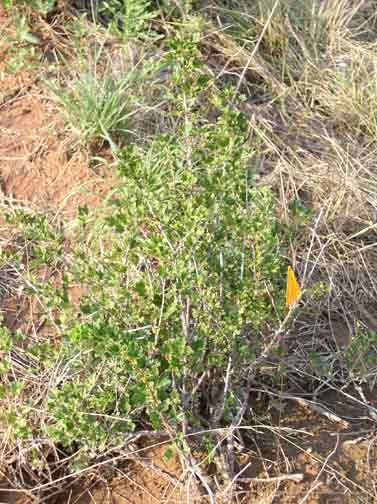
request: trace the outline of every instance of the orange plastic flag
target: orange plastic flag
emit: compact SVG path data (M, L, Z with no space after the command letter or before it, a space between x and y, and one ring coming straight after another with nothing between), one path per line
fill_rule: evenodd
M286 301L286 305L288 309L292 309L301 296L301 289L297 280L294 272L292 268L288 266L287 286Z

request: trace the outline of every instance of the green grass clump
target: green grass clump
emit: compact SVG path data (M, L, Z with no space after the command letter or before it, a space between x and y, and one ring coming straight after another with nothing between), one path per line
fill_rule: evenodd
M97 73L96 63L93 67L87 67L73 75L69 83L61 86L49 86L66 121L67 127L74 139L75 143L90 147L94 145L100 146L110 139L118 140L125 137L128 131L129 119L132 110L130 106L131 97L130 86L130 76L115 76L111 72Z

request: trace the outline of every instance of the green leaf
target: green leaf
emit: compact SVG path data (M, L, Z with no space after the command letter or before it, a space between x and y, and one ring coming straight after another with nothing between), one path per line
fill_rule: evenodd
M21 40L34 44L40 44L41 42L40 38L34 34L33 34L29 32L25 32L23 35Z

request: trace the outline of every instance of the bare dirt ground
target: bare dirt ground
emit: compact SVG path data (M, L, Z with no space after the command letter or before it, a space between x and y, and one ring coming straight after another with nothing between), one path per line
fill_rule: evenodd
M242 503L278 503L284 504L300 502L332 504L376 502L377 462L377 451L374 427L366 412L337 394L327 393L321 399L329 408L343 419L347 418L347 423L332 422L322 415L315 414L311 409L295 405L292 401L280 401L281 414L274 406L270 407L265 397L255 408L264 411L265 425L261 428L256 427L243 435L248 448L242 456L242 465L250 467L239 477L239 490L232 496L232 501ZM136 504L209 502L208 498L197 499L191 487L180 488L179 479L182 474L178 460L166 461L163 448L146 452L145 466L133 463L122 469L115 470L118 474L110 484L95 480L91 487L68 502L80 504L98 503ZM229 496L222 502L231 502Z
M51 112L37 88L33 87L23 95L2 106L0 121L1 143L0 147L2 192L9 198L26 201L30 204L36 204L45 208L52 207L59 211L66 211L70 208L77 208L78 204L95 203L95 195L101 192L102 187L105 183L105 179L89 168L87 158L84 153L79 151L70 156L67 151L67 147L59 138L59 126L55 123Z
M371 503L376 502L377 464L377 446L374 426L366 411L336 393L327 392L320 401L345 422L334 422L319 414L313 413L312 409L300 406L288 400L271 403L265 396L253 406L260 414L264 411L261 427L253 427L243 433L246 449L241 458L243 467L248 466L239 478L238 490L221 502L258 503L303 503L316 504ZM182 484L183 473L177 456L167 461L165 455L167 444L148 449L137 462L112 464L99 468L86 477L72 485L67 481L61 483L58 492L47 500L10 492L1 493L1 502L22 504L40 502L80 504L174 504L210 502L208 498L197 496L194 484ZM369 404L377 406L376 399Z
M89 166L87 154L77 149L71 154L69 142L64 139L62 124L56 116L56 111L45 98L44 84L38 81L32 71L23 70L11 75L6 67L8 56L7 47L2 46L0 56L0 160L1 164L0 175L0 196L26 202L44 209L52 208L66 213L82 204L100 205L102 195L108 191L107 184L111 178L105 171L95 171ZM10 30L9 16L0 6L0 33L5 34ZM106 151L102 155L106 158Z
M329 504L377 502L377 453L375 423L364 407L341 393L328 391L319 398L337 417L335 421L291 399L275 397L264 392L256 392L252 409L259 422L248 430L242 430L242 436L245 444L240 460L247 469L239 475L238 491L231 497L236 503L324 503ZM87 157L81 151L70 155L59 124L49 103L44 97L42 87L34 82L32 75L20 73L15 77L5 72L5 50L0 59L0 84L2 100L0 104L0 197L12 204L27 204L41 209L50 208L66 213L73 212L80 204L98 205L111 186L111 177L106 171L96 172L89 167ZM87 476L72 486L69 480L62 482L56 494L47 500L10 489L5 479L0 494L0 503L21 504L40 502L80 504L147 504L209 502L207 497L197 498L193 485L182 484L182 468L177 458L166 460L164 446L146 450L142 459L117 466L110 464L89 472ZM12 311L12 303L0 307L8 313L8 324L15 327L30 323L30 308ZM0 31L8 24L8 17L0 10ZM369 404L377 409L377 398L370 395Z

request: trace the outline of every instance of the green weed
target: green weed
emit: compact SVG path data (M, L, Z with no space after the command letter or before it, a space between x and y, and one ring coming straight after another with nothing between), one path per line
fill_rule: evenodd
M118 37L124 44L136 39L144 39L148 38L149 26L150 22L158 13L152 9L151 0L112 0L106 3L100 10L100 12L111 19L110 26L110 31Z
M32 30L31 25L27 16L16 11L12 13L14 28L14 34L6 33L1 42L1 45L5 46L7 51L6 68L8 72L15 74L21 70L33 71L38 68L41 57L40 48L39 50L40 39Z
M26 7L30 8L40 14L45 15L49 13L54 8L56 4L56 0L4 0L4 5L6 9L10 10L19 7L19 8Z
M376 383L377 360L376 356L377 340L377 332L371 331L366 332L364 331L357 335L353 340L349 346L344 352L344 360L351 376L356 381L369 384L373 388Z

